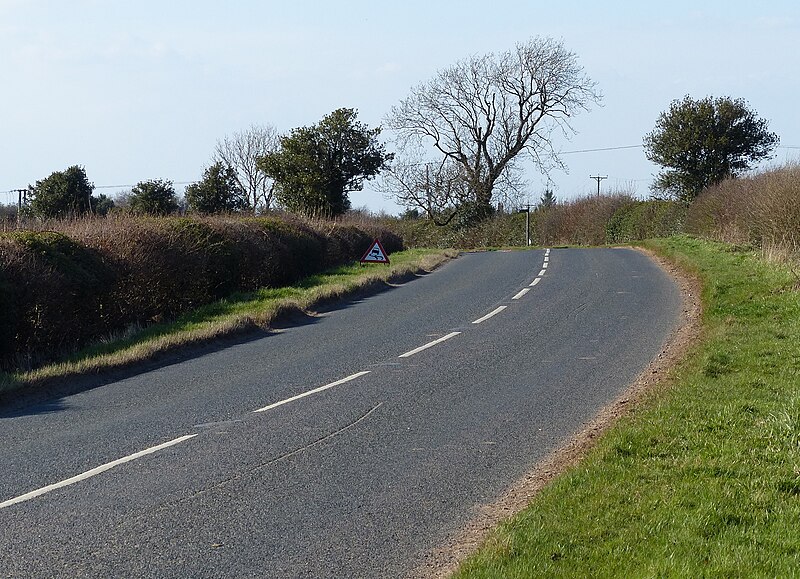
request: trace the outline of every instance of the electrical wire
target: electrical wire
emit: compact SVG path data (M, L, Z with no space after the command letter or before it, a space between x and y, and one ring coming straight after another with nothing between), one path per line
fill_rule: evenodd
M598 152L618 150L640 148L644 146L640 144L640 145L621 146L613 147L599 148L560 152L561 155L566 154L584 153L593 152Z
M570 151L564 151L557 154L561 155L600 152L621 150L643 148L643 144L636 145L620 146L599 148L585 149ZM93 188L96 189L124 189L133 187L136 185L100 185ZM795 150L800 150L800 146L785 146L781 145L776 148L782 149ZM181 186L196 183L198 181L183 181L181 182L173 182L173 185L177 185ZM16 189L0 191L0 193L10 194L17 193ZM409 164L415 166L423 166L429 164L437 164L436 163L423 163ZM634 181L645 181L643 179Z

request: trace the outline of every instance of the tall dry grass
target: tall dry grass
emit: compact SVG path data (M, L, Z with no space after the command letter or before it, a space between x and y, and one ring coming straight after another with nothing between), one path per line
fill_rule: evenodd
M632 195L621 193L611 195L592 196L560 204L548 209L537 211L535 222L535 236L540 245L599 245L607 243L607 225L617 211L636 202Z
M727 180L703 192L690 207L687 217L687 232L726 242L752 245L762 250L766 256L784 259L800 256L800 163L792 163L751 176Z

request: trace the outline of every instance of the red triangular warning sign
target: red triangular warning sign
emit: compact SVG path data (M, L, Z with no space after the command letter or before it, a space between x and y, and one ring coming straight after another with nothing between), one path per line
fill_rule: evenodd
M368 250L360 260L361 263L379 263L388 264L390 263L386 252L377 238L375 240Z

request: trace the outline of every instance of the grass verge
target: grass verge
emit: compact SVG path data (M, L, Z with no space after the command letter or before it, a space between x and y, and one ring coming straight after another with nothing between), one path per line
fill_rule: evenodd
M800 297L795 277L789 269L769 264L749 250L685 237L647 242L647 247L695 272L704 282L703 340L672 375L670 387L657 389L640 407L610 430L582 463L552 482L529 507L496 530L482 548L462 565L455 577L782 577L797 576L800 565L800 333Z
M30 372L0 375L0 395L35 387L54 380L119 368L151 359L160 354L194 344L198 344L251 329L268 327L282 316L297 312L307 311L323 303L403 279L416 273L431 271L457 254L451 250L425 250L417 249L391 254L391 266L374 265L363 267L358 264L343 266L307 278L293 286L278 288L263 289L253 293L235 295L192 311L171 322L153 325L143 329L135 329L124 335L115 336L82 350L60 363L48 365Z

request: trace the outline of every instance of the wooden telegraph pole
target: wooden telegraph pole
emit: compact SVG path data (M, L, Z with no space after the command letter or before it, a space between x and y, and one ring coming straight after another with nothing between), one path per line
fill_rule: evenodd
M597 182L597 195L599 198L600 194L600 185L601 181L608 178L608 176L599 176L601 175L595 176L591 176L590 174L590 178L596 180Z
M18 193L18 199L17 224L17 229L21 228L22 211L23 203L27 204L27 189L17 189L12 191Z

